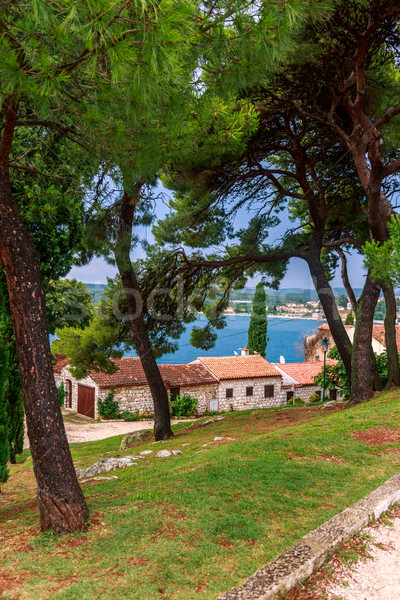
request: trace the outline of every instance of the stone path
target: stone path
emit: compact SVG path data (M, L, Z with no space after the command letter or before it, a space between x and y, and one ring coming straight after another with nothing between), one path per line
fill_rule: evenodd
M326 585L327 600L400 600L400 517L398 516L392 520L392 525L383 524L366 528L364 532L372 537L372 541L368 545L368 552L371 558L363 560L348 568L342 566L336 568L333 577L335 583Z
M109 422L95 422L91 419L84 418L82 421L76 413L68 414L71 411L63 411L64 416L68 419L71 418L76 422L64 421L66 431L69 443L77 443L102 440L119 435L153 428L154 424L153 420L130 422L119 421ZM25 429L24 449L29 449L29 443ZM173 420L172 425L180 422L183 420Z

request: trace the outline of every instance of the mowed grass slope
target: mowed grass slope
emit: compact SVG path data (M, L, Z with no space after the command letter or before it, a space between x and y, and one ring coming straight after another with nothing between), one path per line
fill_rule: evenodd
M263 410L229 414L220 422L200 428L179 428L173 441L154 444L149 442L127 452L118 453L121 437L93 443L73 445L72 450L76 466L88 466L110 451L114 455L135 455L146 448L154 451L136 466L115 472L117 480L82 483L93 521L85 533L57 538L39 532L34 480L30 461L12 468L11 476L0 497L0 597L17 599L129 599L140 600L163 599L214 599L224 590L241 583L256 570L298 541L306 533L373 490L400 469L400 440L392 435L394 443L372 446L356 439L352 433L378 428L400 431L400 393L382 394L366 405L346 410L324 411L317 407ZM155 459L160 449L181 449L184 455L163 459ZM215 436L235 439L211 443Z

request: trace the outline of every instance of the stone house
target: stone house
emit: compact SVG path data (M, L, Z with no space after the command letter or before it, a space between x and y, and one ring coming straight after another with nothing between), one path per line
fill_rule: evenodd
M113 389L115 393L115 398L119 403L121 412L128 410L132 412L138 411L142 414L152 414L154 410L150 390L139 358L130 357L113 360L119 369L115 374L92 372L84 379L76 380L70 372L67 365L68 359L60 359L53 368L57 385L63 382L66 394L65 407L96 419L98 413L97 400L104 399ZM210 403L216 394L218 383L217 379L202 365L159 365L161 374L172 399L179 395L187 394L199 400L197 409L200 414L209 410Z
M322 397L322 388L314 384L314 377L321 373L323 368L323 363L319 362L305 362L301 363L295 363L273 364L282 377L282 403L286 404L288 400L294 397L299 397L304 401L308 401L311 395L316 393ZM341 398L340 393L336 390L326 390L326 399L335 400ZM335 365L337 361L327 359L326 365Z
M306 362L323 361L323 351L321 345L321 341L326 336L330 344L329 349L333 348L335 343L329 327L328 323L324 323L318 327L317 333L309 335L305 337L305 358ZM383 324L373 324L372 341L372 347L375 354L381 354L386 350L385 333L385 329ZM345 328L351 342L353 342L355 329L354 325L344 325ZM400 351L400 325L396 325L396 333L397 345Z
M199 364L205 367L218 381L217 391L213 405L213 409L222 412L232 409L239 410L263 408L282 405L286 403L281 394L281 386L282 380L281 375L273 365L269 363L260 355L244 355L239 356L217 357L200 357L188 364L194 365Z

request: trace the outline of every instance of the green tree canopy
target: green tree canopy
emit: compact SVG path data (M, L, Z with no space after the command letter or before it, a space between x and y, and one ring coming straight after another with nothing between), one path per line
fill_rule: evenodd
M266 299L264 284L261 282L257 284L252 306L252 310L248 333L248 342L247 346L251 354L257 353L265 358L267 342L267 322Z

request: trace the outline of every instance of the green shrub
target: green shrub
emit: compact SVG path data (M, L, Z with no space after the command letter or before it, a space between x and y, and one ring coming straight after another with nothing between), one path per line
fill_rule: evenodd
M138 409L133 413L128 410L123 411L120 416L125 421L131 422L134 421L139 421L139 411Z
M299 405L300 406L305 404L305 403L301 397L295 397L294 399L294 403L295 405Z
M311 395L308 400L308 403L316 403L321 401L321 395L319 394L315 393Z
M67 394L65 390L64 389L64 385L62 381L61 384L57 387L58 399L59 404L61 407L64 406L65 398Z
M287 401L287 405L292 406L294 405L301 406L305 404L301 397L292 397Z
M116 418L119 413L119 406L118 402L114 400L115 395L115 391L111 390L104 400L98 399L98 412L101 418L109 419Z
M170 403L172 416L179 417L186 417L191 416L195 413L198 403L198 399L192 397L188 395L184 395L182 396L178 396Z

